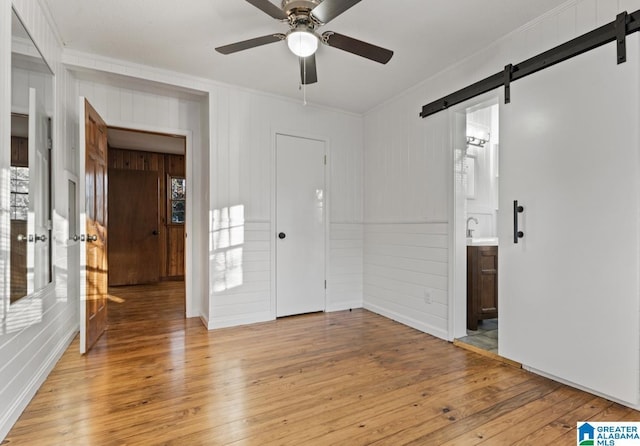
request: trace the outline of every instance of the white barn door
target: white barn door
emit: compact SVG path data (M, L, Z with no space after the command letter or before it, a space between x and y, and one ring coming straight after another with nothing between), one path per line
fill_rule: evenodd
M500 108L500 260L499 264L500 322L499 353L531 368L629 403L638 404L640 351L639 340L640 289L639 232L640 227L639 96L639 66L638 35L628 37L628 62L616 66L616 45L612 43L518 81L512 85L512 103ZM517 214L519 229L525 234L514 243L514 199L525 209Z
M276 137L276 311L277 317L320 311L325 309L325 161L325 143L321 141L279 134Z

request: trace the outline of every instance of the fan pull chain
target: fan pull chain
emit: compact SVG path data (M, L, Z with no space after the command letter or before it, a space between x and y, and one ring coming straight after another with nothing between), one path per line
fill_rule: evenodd
M303 85L303 105L305 106L307 105L306 92L306 85L307 84Z
M303 58L303 81L301 87L302 87L303 95L303 105L305 106L307 105L306 92L306 76L307 78L306 62L307 58Z

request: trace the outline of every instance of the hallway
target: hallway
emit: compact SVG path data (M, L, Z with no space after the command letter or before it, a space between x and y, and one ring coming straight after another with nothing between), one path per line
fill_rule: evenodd
M639 412L481 356L362 309L291 317L254 325L207 331L198 319L184 319L184 299L182 282L165 282L157 286L120 287L111 289L109 329L87 356L80 356L76 339L2 444L21 445L205 444L209 445L332 444L492 444L575 444L576 421L640 420Z

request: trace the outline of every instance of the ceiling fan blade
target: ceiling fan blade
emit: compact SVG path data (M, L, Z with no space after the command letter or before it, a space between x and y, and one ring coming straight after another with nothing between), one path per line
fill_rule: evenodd
M272 43L278 42L287 38L284 34L272 34L247 40L215 48L219 53L225 54L229 54L248 49L267 44Z
M315 54L314 54L305 58L300 57L299 60L300 65L301 83L303 85L307 85L315 83L319 80L317 78L316 61Z
M393 55L393 51L364 42L344 35L329 31L322 34L322 41L329 46L343 50L380 63L385 64L390 60Z
M353 6L362 0L323 0L320 4L313 9L311 14L319 21L325 24L327 23Z
M287 20L288 18L284 11L272 3L268 0L246 0L246 1L264 12L274 18L280 20Z

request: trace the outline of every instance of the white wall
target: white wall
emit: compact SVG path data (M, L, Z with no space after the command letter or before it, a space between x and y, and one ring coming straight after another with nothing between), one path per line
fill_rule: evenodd
M417 119L417 108L407 106L402 99L368 113L365 120L365 146L364 163L365 175L364 288L364 306L368 309L440 337L446 337L448 312L447 302L448 218L449 160L449 124L447 114L436 115L431 121Z
M30 324L24 324L15 329L4 319L0 328L0 438L4 437L14 422L46 377L77 331L78 324L77 301L67 293L68 250L66 243L66 226L65 217L67 212L66 181L64 170L65 150L68 140L63 124L66 117L62 101L57 101L54 114L52 174L54 192L53 207L53 257L54 283L39 293L19 301L37 309L40 315ZM48 24L37 0L15 0L0 3L0 98L10 98L11 10L12 3L55 75L55 98L65 97L68 77L61 66L61 47ZM9 219L8 192L0 195L0 268L2 272L2 299L8 299L8 274L9 268L8 237ZM10 101L2 101L0 116L0 139L2 147L10 147ZM10 156L6 149L0 152L0 190L8 191Z
M268 320L275 318L274 271L275 227L273 218L275 133L280 132L327 141L328 154L329 224L330 225L328 267L327 310L337 310L362 306L361 278L362 252L362 118L355 115L304 105L299 102L228 87L216 87L214 95L212 139L212 155L210 160L211 234L210 290L212 294L209 327L219 327Z
M583 0L570 2L511 34L473 56L426 80L421 84L366 114L365 120L364 180L365 184L364 307L443 338L450 338L450 328L448 323L450 279L450 217L453 211L453 162L449 112L442 112L425 119L418 118L421 106L502 70L506 64L519 62L615 19L616 14L624 10L632 12L640 8L639 0Z

